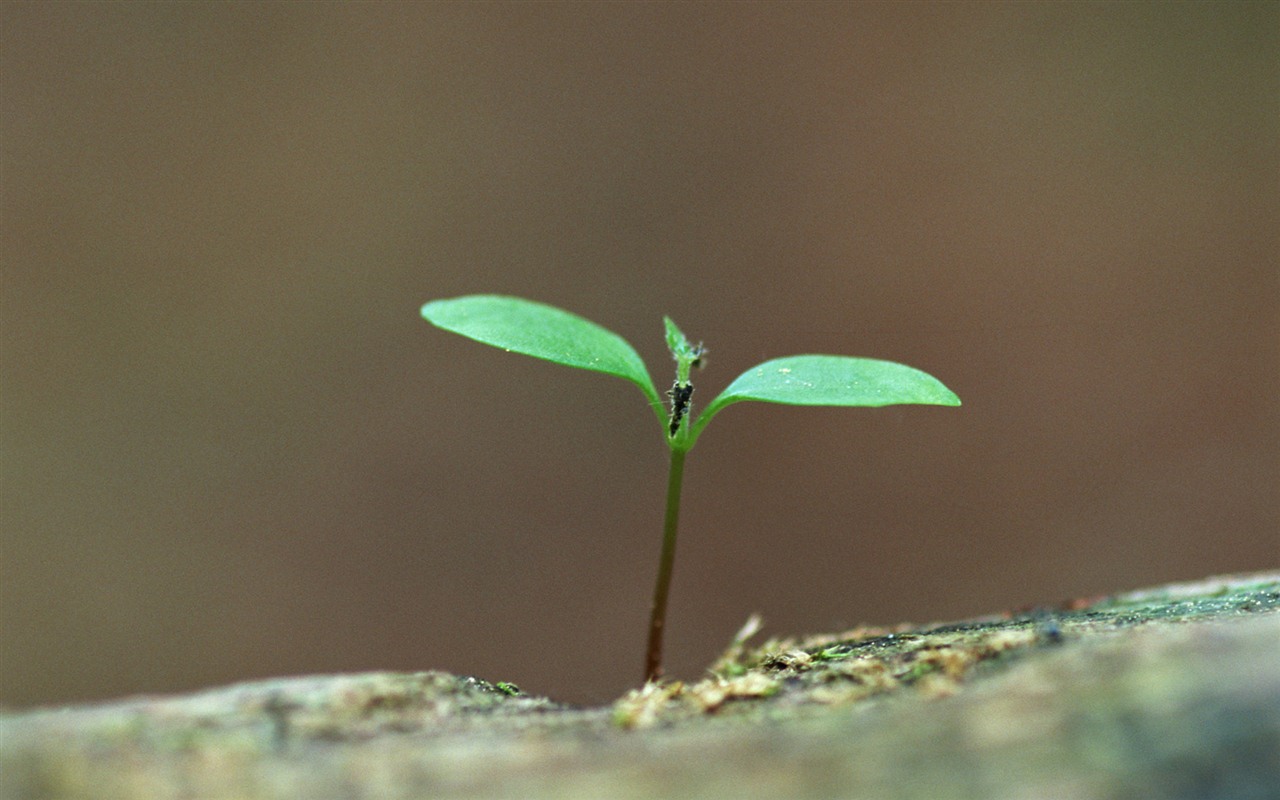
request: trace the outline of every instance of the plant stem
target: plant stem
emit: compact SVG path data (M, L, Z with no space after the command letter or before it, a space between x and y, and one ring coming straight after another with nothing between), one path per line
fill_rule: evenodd
M664 526L663 542L651 613L645 672L645 682L657 681L662 675L662 650L667 601L673 572L684 461L686 450L672 447Z

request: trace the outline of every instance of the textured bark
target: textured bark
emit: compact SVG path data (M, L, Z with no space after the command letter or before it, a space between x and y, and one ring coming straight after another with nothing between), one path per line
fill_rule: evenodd
M738 642L715 667L718 676L693 685L665 684L631 693L609 708L575 709L519 693L510 686L439 673L346 675L257 682L189 695L4 715L0 720L0 793L5 798L439 798L454 797L571 798L722 797L1029 798L1261 798L1278 796L1280 776L1280 573L1229 577L947 625L856 631L747 648Z

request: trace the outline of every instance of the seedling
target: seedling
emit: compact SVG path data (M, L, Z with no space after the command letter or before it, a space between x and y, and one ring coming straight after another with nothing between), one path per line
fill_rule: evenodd
M703 366L704 347L692 344L669 317L664 317L667 344L676 363L676 377L664 403L637 351L617 334L564 310L520 298L494 295L474 295L430 302L421 307L422 316L435 326L499 348L574 367L606 373L632 382L640 388L658 419L670 456L663 541L652 605L644 676L647 683L661 678L662 647L667 601L673 571L684 460L711 419L725 407L743 401L816 406L882 406L898 404L960 405L960 399L935 378L915 368L883 360L827 355L799 355L765 361L741 374L697 415L693 414L691 368Z

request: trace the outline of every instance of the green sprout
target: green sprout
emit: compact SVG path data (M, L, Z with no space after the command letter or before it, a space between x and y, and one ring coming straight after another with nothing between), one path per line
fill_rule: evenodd
M420 312L433 325L492 346L573 367L607 373L632 382L640 388L661 425L670 456L663 543L651 611L644 681L655 682L662 676L662 645L668 595L672 578L685 456L712 418L724 408L742 400L794 405L875 407L898 404L960 406L960 399L937 379L917 369L889 361L833 355L797 355L765 361L741 374L697 415L693 414L691 368L703 366L703 345L693 345L669 317L664 317L667 344L676 362L676 378L664 401L636 350L620 336L588 320L555 307L515 297L492 295L473 295L425 303Z

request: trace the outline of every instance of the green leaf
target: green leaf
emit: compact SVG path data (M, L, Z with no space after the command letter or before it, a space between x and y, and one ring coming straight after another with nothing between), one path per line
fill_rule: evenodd
M880 406L900 404L960 405L960 399L937 379L920 370L893 362L873 359L826 355L799 355L771 360L750 369L737 378L708 405L691 432L694 439L714 414L730 404L747 400L795 405L830 406Z
M680 330L672 319L668 316L663 317L667 345L669 350L674 357L678 359L680 355L688 352L691 348L685 335Z
M663 316L668 348L677 363L677 373L676 382L680 384L688 384L691 367L703 352L701 345L694 347L669 316Z
M590 321L556 307L519 298L495 295L471 295L456 298L433 301L422 306L421 315L429 322L438 327L496 347L565 365L610 374L633 382L643 391L650 403L660 408L662 403L642 360L633 347L618 335Z

